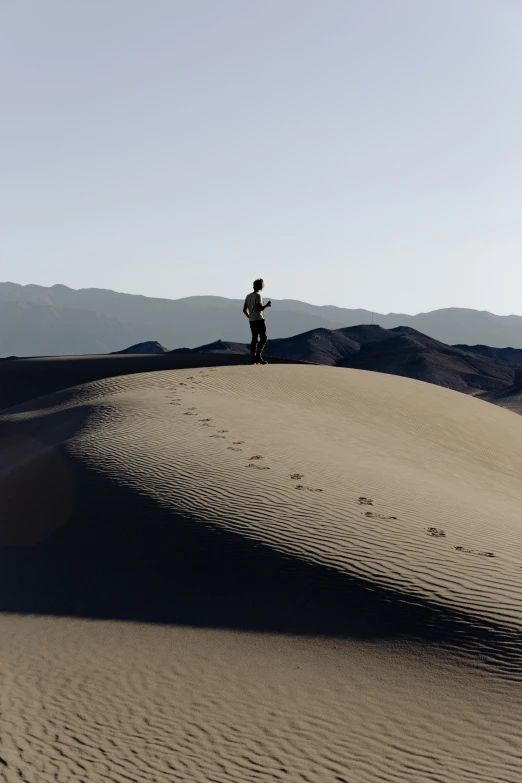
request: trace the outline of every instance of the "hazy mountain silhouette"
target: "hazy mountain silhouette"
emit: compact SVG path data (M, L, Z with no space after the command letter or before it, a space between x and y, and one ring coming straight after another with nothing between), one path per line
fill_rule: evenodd
M158 354L169 353L169 349L165 347L156 341L149 341L145 342L139 343L122 350L114 352L116 354Z
M218 340L211 343L192 349L185 348L179 349L175 349L175 351L196 351L202 353L216 353L225 354L232 353L244 355L250 355L250 350L249 345L243 343Z
M40 305L29 302L0 301L0 356L16 355L25 356L98 354L106 353L121 346L136 343L143 338L143 327L124 323L99 313L83 310Z
M156 299L96 289L85 289L78 291L59 285L48 288L0 282L0 354L14 354L18 355L104 353L119 351L121 346L142 342L147 335L170 348L191 347L220 338L233 341L242 340L249 327L241 312L243 301L211 296L193 297L178 300ZM320 325L332 327L344 326L343 322L333 323L319 316L284 308L272 312L271 330L274 335L286 337ZM71 314L76 309L82 313L77 329ZM106 329L100 329L100 320L105 319ZM8 315L6 302L11 302L11 310ZM31 312L30 325L27 320L27 309ZM20 309L12 309L14 303L19 303ZM41 332L36 342L36 331Z
M211 296L196 296L173 300L147 297L99 289L74 290L63 285L48 287L0 282L0 355L75 354L116 352L124 345L138 344L149 336L170 348L193 347L220 339L229 344L248 339L248 327L241 313L242 300ZM522 348L522 316L498 316L484 311L456 308L448 308L418 315L373 313L374 324L387 329L405 325L447 344L479 344L500 348ZM273 300L274 306L268 316L270 338L284 338L320 328L332 330L372 323L372 314L366 310L313 305L293 300Z

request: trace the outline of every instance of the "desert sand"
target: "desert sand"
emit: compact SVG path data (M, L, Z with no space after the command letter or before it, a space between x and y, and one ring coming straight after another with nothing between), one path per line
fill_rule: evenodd
M0 409L33 399L37 397L80 384L109 377L160 370L229 365L250 363L248 356L210 354L176 351L164 354L127 354L33 357L0 359ZM288 359L271 357L271 363L288 363Z
M0 780L10 781L141 781L364 783L378 781L515 783L522 780L522 658L520 646L522 625L522 418L487 402L410 379L350 369L282 364L264 367L231 366L178 369L106 378L59 391L5 410L0 414L0 582L1 610Z

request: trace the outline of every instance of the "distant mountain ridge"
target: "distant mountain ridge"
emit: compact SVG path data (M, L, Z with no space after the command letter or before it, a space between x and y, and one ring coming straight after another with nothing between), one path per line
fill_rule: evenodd
M161 354L170 353L169 349L165 347L156 341L149 341L137 344L136 344L120 351L113 352L113 354L130 354L134 355L141 354L145 354L149 355L156 354Z
M195 296L172 300L133 295L95 288L76 290L60 284L49 287L8 283L0 283L0 355L53 355L107 353L120 350L122 345L130 345L153 339L170 348L193 347L220 339L226 342L241 342L248 339L248 326L241 312L242 300L211 296ZM391 313L387 314L371 313L366 310L313 305L295 300L273 300L274 306L268 315L269 333L272 338L285 338L319 328L333 330L373 323L386 329L405 326L447 344L483 345L489 348L522 348L522 315L499 316L483 311L458 308L450 308L414 315Z

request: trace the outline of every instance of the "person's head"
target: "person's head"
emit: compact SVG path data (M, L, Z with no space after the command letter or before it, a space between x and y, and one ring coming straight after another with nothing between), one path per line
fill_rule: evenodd
M264 288L264 280L262 279L256 279L253 284L253 288L254 292L258 292Z

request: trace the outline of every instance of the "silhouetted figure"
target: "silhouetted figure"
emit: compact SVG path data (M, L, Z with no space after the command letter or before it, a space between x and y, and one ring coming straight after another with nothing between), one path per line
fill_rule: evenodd
M264 283L263 279L256 279L253 284L253 292L246 296L243 308L243 313L248 317L252 335L251 348L253 364L267 364L266 360L262 357L262 352L267 341L267 337L266 324L264 316L264 311L267 307L271 307L271 300L265 306L260 292L264 288Z

